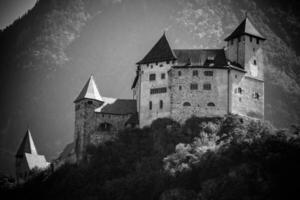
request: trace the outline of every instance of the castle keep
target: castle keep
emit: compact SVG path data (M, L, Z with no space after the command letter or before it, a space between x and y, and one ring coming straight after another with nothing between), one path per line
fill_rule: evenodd
M98 144L114 137L116 132L125 128L142 127L149 125L157 118L168 117L182 123L193 115L201 117L214 116L223 116L230 113L260 119L264 119L264 73L262 45L265 39L255 28L247 17L225 40L228 45L223 49L172 49L164 33L159 40L144 58L137 63L136 76L132 85L134 99L118 99L102 97L92 75L75 101L75 150L78 161L85 158L86 147L90 144Z

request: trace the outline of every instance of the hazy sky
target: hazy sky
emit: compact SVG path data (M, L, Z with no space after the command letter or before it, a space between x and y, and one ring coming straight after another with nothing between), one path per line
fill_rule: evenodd
M26 11L32 8L37 0L0 0L0 29L4 29L4 28L12 23L13 23L14 20L26 13Z

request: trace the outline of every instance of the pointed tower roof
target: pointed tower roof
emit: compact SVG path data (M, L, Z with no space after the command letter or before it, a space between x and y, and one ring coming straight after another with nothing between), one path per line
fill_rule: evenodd
M83 99L91 99L95 100L102 101L102 98L100 94L97 86L94 80L93 75L91 75L89 79L86 83L84 87L80 93L79 95L74 102L75 103Z
M20 145L16 155L16 157L22 156L26 153L37 155L37 151L31 135L31 133L29 129L27 129L26 133L22 141L21 145Z
M169 43L166 37L165 32L162 37L159 40L152 48L144 58L136 64L145 64L153 62L157 62L171 60L175 60L176 58L175 54L174 53L170 47Z
M229 41L230 40L238 37L244 35L248 35L256 37L260 39L265 40L265 39L258 31L253 25L250 20L249 20L247 16L238 27L237 27L233 33L226 38L225 37L225 41Z

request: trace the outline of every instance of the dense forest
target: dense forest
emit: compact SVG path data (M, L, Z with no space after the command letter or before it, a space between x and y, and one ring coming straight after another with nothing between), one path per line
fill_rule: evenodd
M300 187L297 183L300 178L300 140L299 136L300 126L294 126L286 130L276 130L270 124L259 121L254 121L236 116L230 115L224 118L201 118L193 117L189 119L182 125L170 119L156 119L151 126L140 129L129 129L118 133L117 139L105 143L97 147L93 146L88 147L89 161L76 165L66 164L54 172L47 171L36 173L31 180L22 185L16 186L3 181L1 187L2 193L11 199L22 197L22 199L126 199L156 199L167 200L171 199L190 200L226 199L230 200L253 199L284 199L297 195Z

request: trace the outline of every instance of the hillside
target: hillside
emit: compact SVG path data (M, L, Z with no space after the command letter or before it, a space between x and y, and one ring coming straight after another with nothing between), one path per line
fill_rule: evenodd
M167 0L160 1L120 0L104 1L92 0L39 0L32 10L16 21L10 26L0 32L0 85L0 113L0 171L7 173L14 173L13 156L27 126L31 127L38 150L50 160L56 157L66 144L73 140L74 107L72 103L89 75L93 73L99 86L101 94L107 96L127 98L131 97L130 86L135 74L135 62L144 56L165 29L173 48L220 48L224 45L223 40L244 17L244 11L247 10L251 19L257 27L268 39L265 47L266 57L265 61L266 69L266 119L279 127L286 127L299 121L300 117L299 54L300 48L298 44L300 30L298 9L300 4L296 1L289 1L289 5L282 1L264 1L254 0L236 1L224 0L179 1Z
M223 200L228 199L232 200L249 199L285 199L287 195L292 196L296 195L299 189L299 185L294 183L298 181L300 177L299 169L300 165L299 159L300 147L300 127L295 127L287 131L278 131L268 124L257 121L251 121L235 116L228 116L224 118L200 118L192 117L182 126L169 119L159 119L153 122L151 126L143 129L127 130L119 133L115 141L108 142L96 148L92 146L89 148L90 162L79 165L65 165L53 173L48 171L37 175L24 185L14 188L2 190L2 194L13 199L21 197L25 199L107 199L111 200L138 199L150 200L157 199L165 200L178 199L202 200L206 199Z

